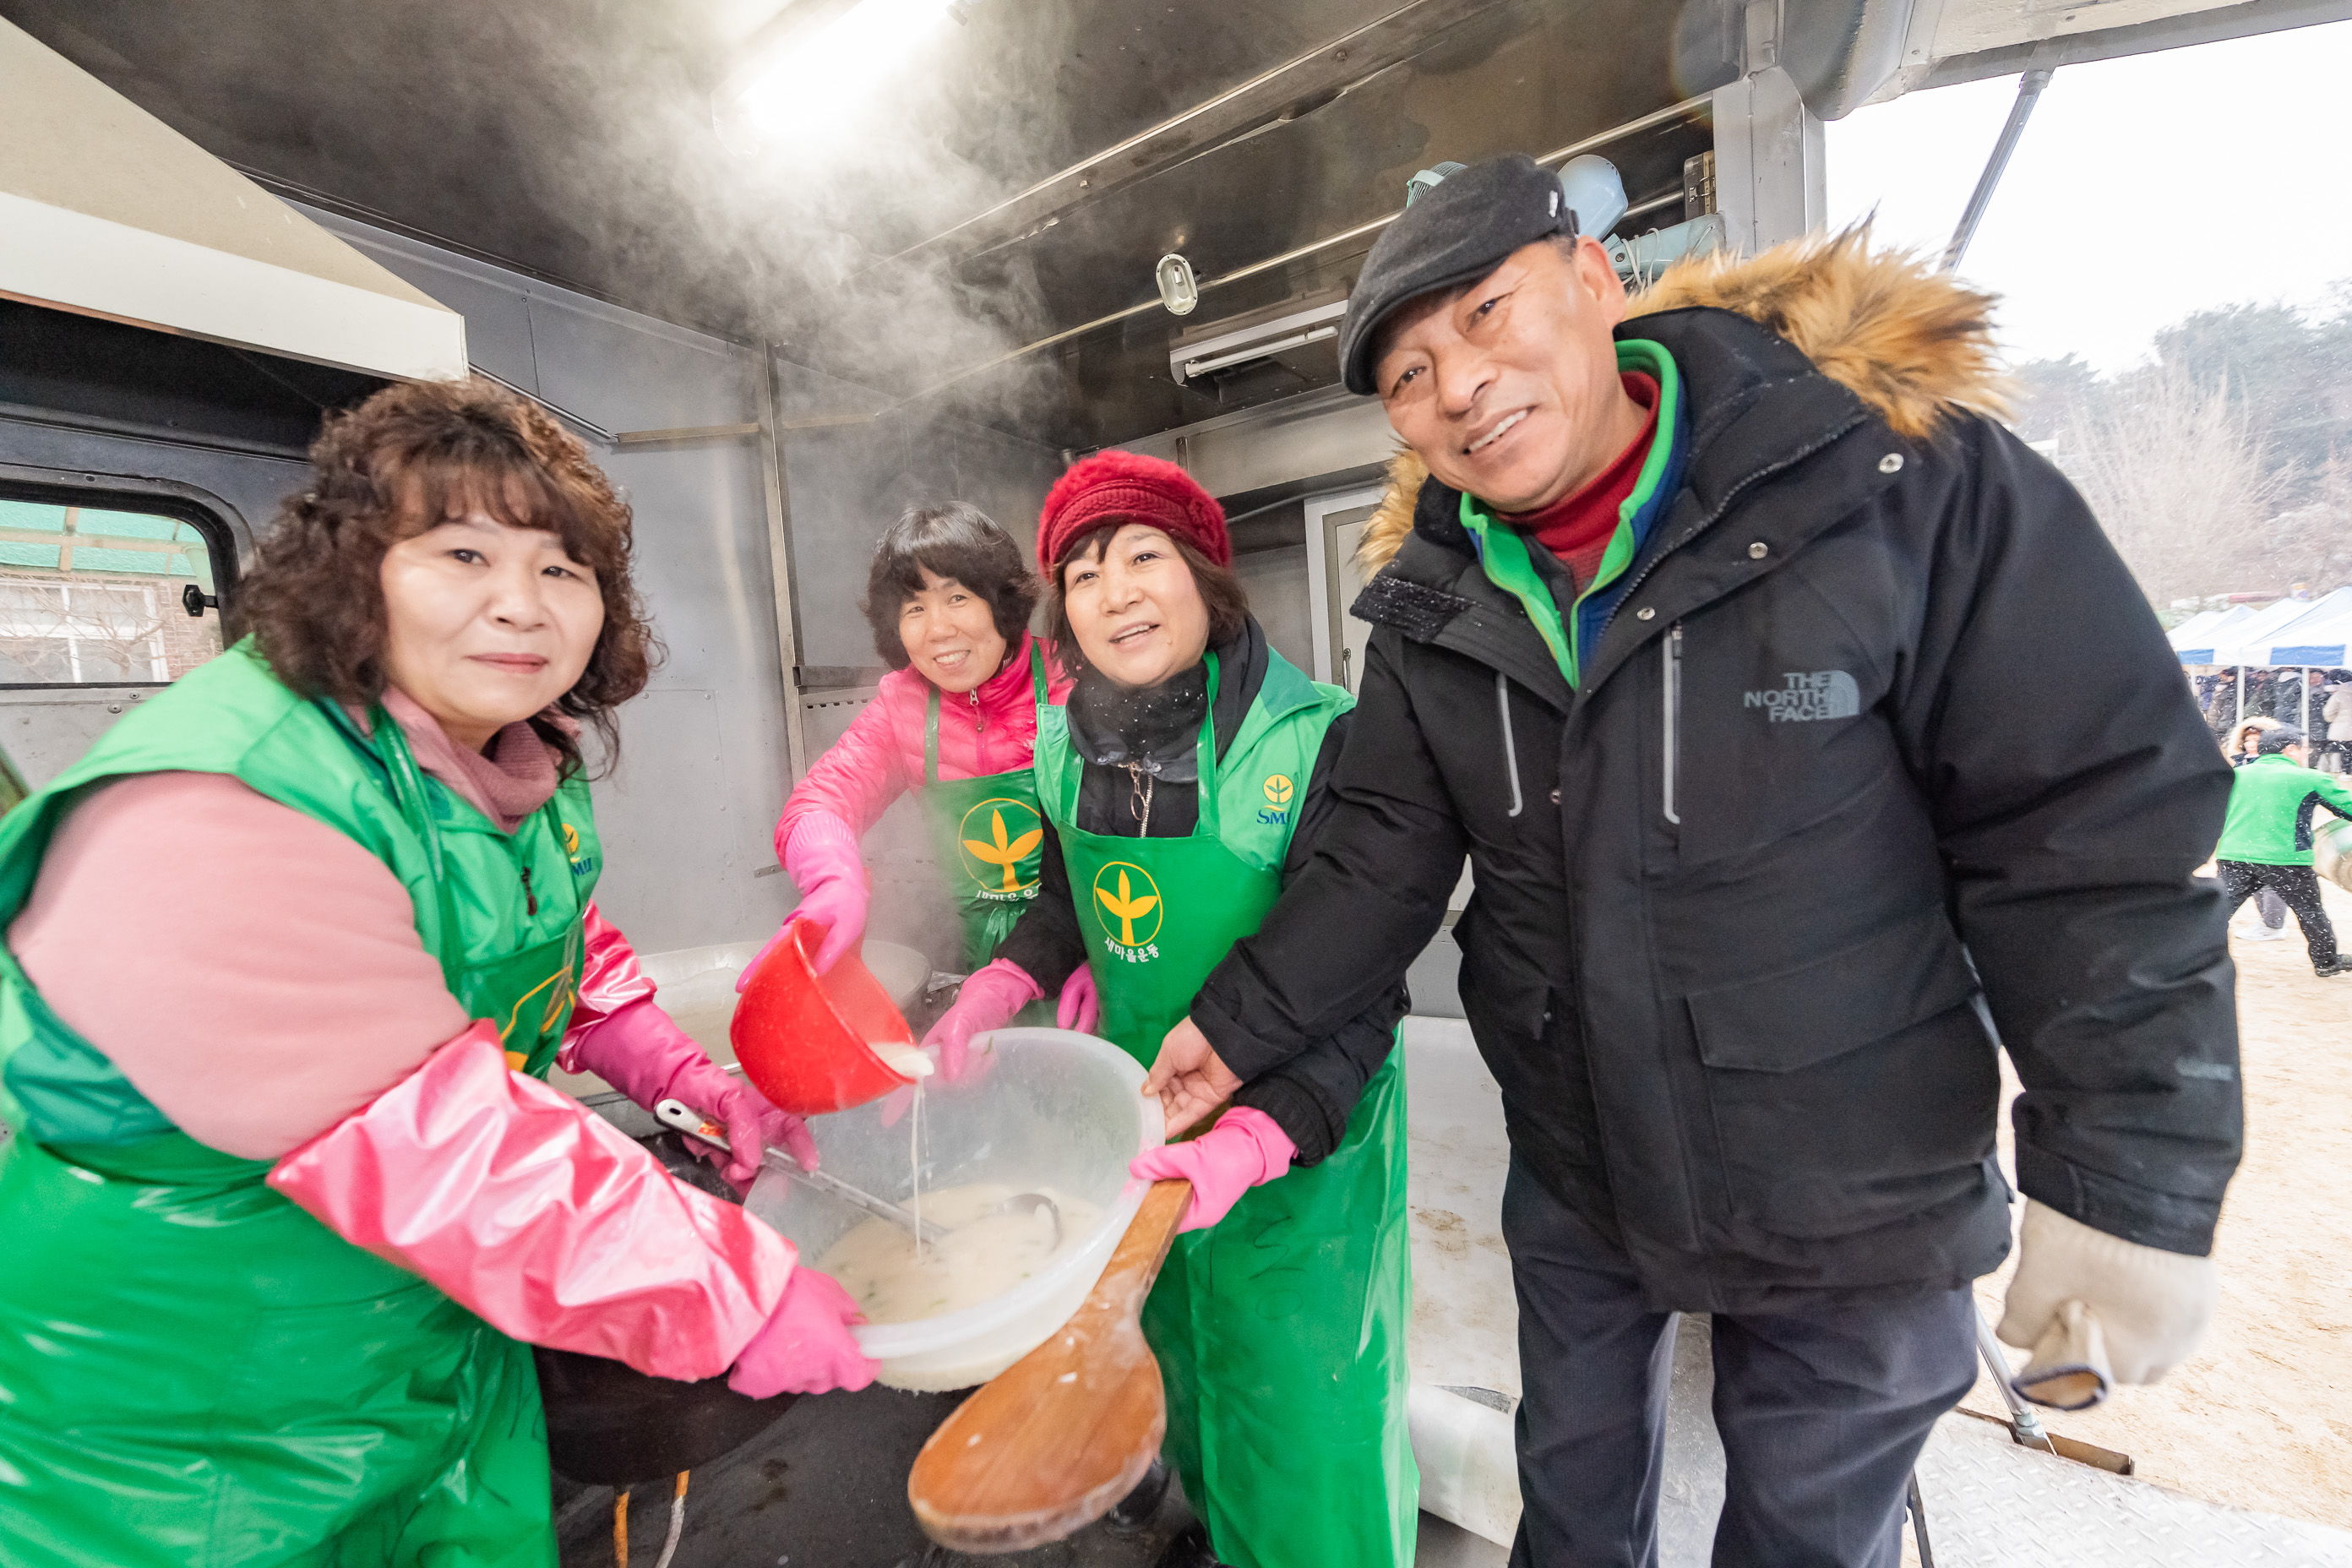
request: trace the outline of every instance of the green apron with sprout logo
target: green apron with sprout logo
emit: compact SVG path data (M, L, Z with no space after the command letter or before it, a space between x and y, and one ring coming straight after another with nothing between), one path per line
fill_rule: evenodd
M992 961L997 947L1036 898L1041 878L1043 833L1033 768L947 781L939 777L940 693L935 686L929 689L926 720L924 773L919 801L931 834L936 860L948 879L963 930L965 970L973 972ZM1041 714L1050 706L1042 658L1034 638L1029 652L1035 703Z
M1402 1056L1394 1053L1368 1085L1333 1155L1248 1191L1217 1226L1177 1237L1142 1316L1160 1366L1169 1405L1166 1449L1223 1562L1243 1568L1378 1568L1412 1563L1417 1521L1417 1476L1407 1436L1406 1328L1411 1312ZM1267 675L1225 758L1217 759L1213 722L1218 662L1208 656L1209 709L1198 743L1200 819L1187 838L1132 838L1084 832L1075 820L1084 763L1069 742L1065 710L1041 711L1035 761L1040 796L1057 833L1099 993L1103 1034L1147 1068L1212 971L1276 904L1295 817L1329 721L1353 703L1342 689L1316 684L1271 652Z
M0 1106L15 1132L0 1158L0 1536L10 1568L222 1568L268 1563L275 1568L551 1568L555 1559L542 1414L530 1354L425 1281L341 1238L264 1184L272 1162L238 1158L190 1139L50 1007L5 950L0 950ZM397 725L379 710L367 734L338 709L291 693L245 643L198 668L121 721L79 764L0 821L0 929L26 904L58 824L87 791L116 778L171 769L224 773L343 833L378 858L409 891L419 936L471 1016L494 1020L514 1067L543 1074L564 1034L579 974L582 914L602 863L584 783L573 778L511 837L417 768ZM204 854L202 844L165 843L157 853Z

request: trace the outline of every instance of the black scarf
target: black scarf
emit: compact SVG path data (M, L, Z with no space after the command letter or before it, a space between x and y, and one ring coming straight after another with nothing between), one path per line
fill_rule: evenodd
M1089 666L1075 680L1067 702L1068 726L1074 746L1085 761L1098 765L1137 769L1164 783L1191 783L1198 780L1197 739L1208 700L1205 663L1198 663L1157 686L1137 689L1124 687Z
M1066 708L1073 747L1086 763L1077 813L1080 826L1088 831L1135 837L1148 826L1151 837L1184 836L1197 821L1198 739L1207 704L1206 666L1202 661L1153 688L1125 689L1089 667L1077 673ZM1215 647L1221 672L1214 718L1219 755L1229 747L1265 677L1269 646L1253 616L1232 641Z

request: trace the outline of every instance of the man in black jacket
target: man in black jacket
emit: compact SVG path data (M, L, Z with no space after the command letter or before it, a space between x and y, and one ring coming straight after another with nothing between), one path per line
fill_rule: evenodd
M2024 1250L2000 1331L2036 1354L2029 1380L2083 1361L2118 1382L2152 1381L2188 1352L2212 1310L2211 1234L2242 1138L2231 973L2215 889L2191 875L2215 844L2231 784L2152 613L2074 490L1988 413L1996 406L1985 298L1853 236L1669 273L1633 319L1613 271L1541 167L1515 156L1457 173L1391 225L1365 263L1340 342L1349 387L1379 394L1409 447L1369 549L1386 563L1354 608L1375 627L1329 825L1271 917L1212 976L1153 1073L1169 1099L1202 1107L1365 1009L1435 934L1466 853L1475 890L1457 927L1465 1012L1503 1094L1513 1158L1503 1215L1520 1306L1522 1523L1515 1564L1650 1563L1675 1311L1713 1312L1717 1414L1729 1466L1717 1563L1893 1563L1906 1479L1929 1427L1973 1379L1971 1283L2007 1254L2010 1192L1995 1159L1996 1028L2025 1088L2014 1115Z

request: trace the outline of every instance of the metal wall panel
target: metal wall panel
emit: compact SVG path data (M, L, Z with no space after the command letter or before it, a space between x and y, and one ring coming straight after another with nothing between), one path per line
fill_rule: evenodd
M125 711L155 695L156 688L89 686L77 689L0 689L0 743L27 785L35 789L43 787L77 762Z
M1307 555L1303 541L1298 544L1237 554L1233 566L1247 595L1251 608L1274 648L1300 669L1312 673L1314 664Z
M957 420L898 414L877 421L791 432L783 442L803 665L873 667L877 661L870 631L858 612L873 544L908 506L961 499L977 505L1028 549L1034 543L1036 514L1063 466L1058 450ZM875 409L886 401L882 394L782 361L778 362L780 419Z
M1350 474L1384 463L1401 446L1379 401L1332 387L1123 444L1129 448L1177 461L1214 495L1228 496L1327 476Z
M342 216L297 202L289 205L368 255L371 258L465 317L467 353L472 363L515 385L537 392L528 301L520 276L401 235L369 227Z
M734 425L757 419L753 378L758 369L758 353L750 347L663 322L594 300L533 283L528 305L538 394L616 433ZM733 449L751 452L749 440L738 440Z

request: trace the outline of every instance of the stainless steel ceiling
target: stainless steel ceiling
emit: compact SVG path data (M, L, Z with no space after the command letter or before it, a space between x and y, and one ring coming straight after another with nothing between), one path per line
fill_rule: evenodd
M1431 162L1558 148L1731 79L1745 32L1735 0L975 0L917 68L875 87L880 112L845 146L729 152L712 128L710 92L761 38L796 24L771 0L3 0L3 14L215 153L281 187L688 323L778 341L791 356L900 400L1015 348L1151 299L1153 263L1176 249L1207 279L1367 224L1400 205L1403 179ZM917 401L1071 447L1120 440L1291 393L1319 379L1308 357L1194 388L1170 379L1165 353L1179 331L1347 285L1370 235L1211 292L1190 320L1149 310ZM2044 9L2007 0L1784 0L1781 58L1822 112L1973 68L1942 47L1943 20L1973 48L2084 58L2352 13L2352 0L2145 0L2084 8L2067 26L2129 15L2134 26L2047 39ZM1297 68L1173 135L1145 138L1087 189L1076 170L1010 219L968 224L1021 192L1287 63ZM1610 147L1635 201L1675 185L1683 159L1709 144L1704 122L1672 124Z
M1553 147L1728 79L1735 37L1720 0L1512 0L1453 5L1469 17L1407 61L1279 105L1256 128L1062 215L1053 226L971 258L951 244L896 265L885 260L1060 169L1398 9L1402 0L1289 0L1272 5L1139 0L977 0L922 78L889 85L889 113L849 151L815 161L782 147L746 159L723 148L710 127L709 92L766 17L757 1L715 6L667 0L0 0L0 12L218 155L287 187L680 321L782 340L794 356L900 397L960 367L1152 295L1151 265L1165 249L1183 250L1205 278L1391 211L1412 171L1436 160ZM1181 323L1163 314L1140 318L945 394L939 404L1066 445L1092 445L1198 418L1221 405L1168 381L1165 348ZM1345 281L1362 247L1272 272L1209 300L1190 324ZM1672 184L1699 133L1668 131L1618 150L1635 196Z

